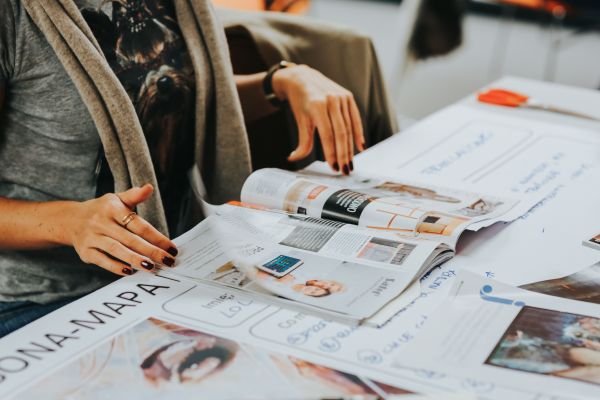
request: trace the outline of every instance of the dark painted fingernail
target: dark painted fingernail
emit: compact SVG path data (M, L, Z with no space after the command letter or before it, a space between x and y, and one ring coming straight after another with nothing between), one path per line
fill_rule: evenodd
M333 169L337 172L339 172L339 166L337 162L334 162L333 165Z
M350 170L351 171L355 170L354 169L353 163L351 160L349 164Z
M367 148L367 147L365 143L365 142L362 143L362 147L365 151Z
M141 264L142 267L148 270L152 270L154 268L154 264L151 263L147 261L142 261Z
M162 261L165 265L170 267L174 265L175 260L173 258L169 257L164 257Z
M168 253L174 257L178 255L178 250L176 248L172 247L170 247L167 251Z
M345 166L344 164L343 171L344 175L349 175L349 168L347 164Z
M136 269L132 270L132 275L137 273L138 271L139 270L134 270Z
M128 268L124 268L122 269L122 273L123 273L127 275L131 275L133 274L133 270Z

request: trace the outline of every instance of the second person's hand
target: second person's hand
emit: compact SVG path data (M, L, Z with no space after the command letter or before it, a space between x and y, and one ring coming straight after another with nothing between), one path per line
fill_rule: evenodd
M365 150L365 141L360 113L352 93L329 79L319 72L305 65L295 65L290 67L278 70L273 76L273 89L278 98L288 101L295 117L299 132L298 145L287 159L292 162L301 160L310 154L314 145L314 135L316 130L320 137L326 161L334 171L348 175L353 169L353 158L355 147L360 151Z

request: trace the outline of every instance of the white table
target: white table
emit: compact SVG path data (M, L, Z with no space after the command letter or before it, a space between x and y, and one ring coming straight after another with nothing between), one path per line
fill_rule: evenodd
M438 394L447 390L485 393L486 398L526 400L541 398L544 388L529 388L525 391L518 391L465 377L440 374L433 371L398 369L392 366L399 351L417 335L431 311L445 299L445 292L453 282L453 275L447 271L434 271L425 283L428 293L396 317L383 329L349 327L329 321L233 296L223 296L223 290L141 273L118 281L58 310L0 341L0 397L25 387L31 382L50 374L37 390L45 395L97 378L106 366L99 361L92 377L85 367L94 356L106 356L108 345L119 337L122 343L130 343L129 349L149 335L158 347L182 337L151 333L155 327L147 322L148 317L179 324L198 331L237 341L248 350L265 355L267 351L294 356L311 362L373 378L414 391L434 394L436 399L443 398ZM508 78L494 85L523 91L558 103L566 98L582 107L582 111L593 112L591 103L600 104L600 94L513 78ZM482 254L488 257L501 255L503 248L481 252L481 237L492 243L507 241L507 246L522 220L496 232L490 228L466 238L471 244L463 245L455 261L460 266ZM115 358L130 354L130 363L121 360L122 370L130 373L111 381L110 371L102 375L108 382L104 389L130 390L139 397L138 387L154 395L158 394L139 377L140 354L126 352L119 346ZM494 115L521 115L546 121L568 123L587 129L600 130L600 125L522 110L507 110L482 106L467 98L462 103L473 110L494 109ZM429 123L425 120L403 135L399 135L363 154L358 159L367 159L406 136L413 134ZM236 385L260 385L259 379L242 381L259 364L249 364L247 371L234 381ZM587 213L600 203L600 193L592 193L579 212ZM183 398L176 385L169 387L169 398ZM33 346L39 350L29 355L18 350ZM540 235L531 234L530 239L543 243ZM133 326L146 327L138 334L131 330ZM523 225L528 229L537 229L537 222ZM600 214L595 211L593 223L600 222ZM600 254L590 250L589 258ZM571 234L580 242L577 231ZM199 388L195 395L206 394ZM289 337L301 338L290 343ZM232 380L222 383L232 387ZM529 250L534 255L540 249Z

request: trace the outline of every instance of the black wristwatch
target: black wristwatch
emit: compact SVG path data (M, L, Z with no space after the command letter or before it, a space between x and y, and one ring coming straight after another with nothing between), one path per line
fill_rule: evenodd
M280 61L280 62L272 66L268 71L266 75L263 80L263 88L266 98L274 107L279 108L283 107L287 102L279 99L274 92L273 87L272 81L274 73L282 69L290 67L295 64L285 61Z

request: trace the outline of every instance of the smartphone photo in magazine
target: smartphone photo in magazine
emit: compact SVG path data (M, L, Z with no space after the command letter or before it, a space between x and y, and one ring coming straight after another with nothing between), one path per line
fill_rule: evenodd
M303 261L297 258L292 257L284 255L279 255L272 259L261 265L257 266L259 269L272 275L279 278L284 276L298 267L303 264Z

